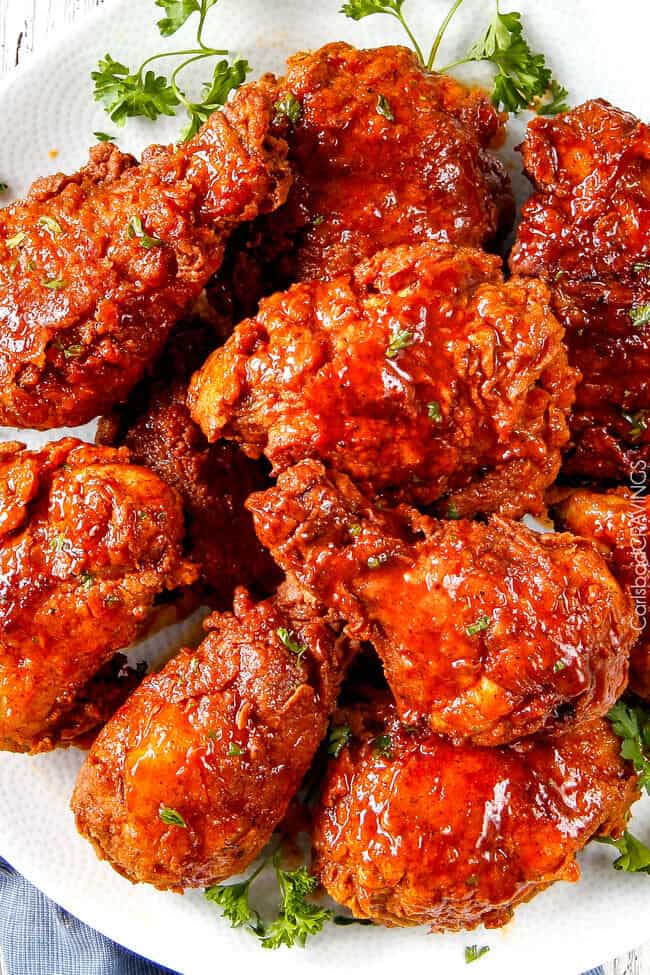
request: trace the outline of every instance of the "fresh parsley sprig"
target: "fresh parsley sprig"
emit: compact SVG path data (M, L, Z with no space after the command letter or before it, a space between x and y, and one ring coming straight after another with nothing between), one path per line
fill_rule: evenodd
M123 126L127 118L143 117L155 120L162 116L175 116L179 105L185 109L189 120L181 138L190 139L215 110L225 104L230 92L240 86L251 69L247 61L238 57L228 62L229 50L209 47L203 37L207 14L219 0L156 0L156 5L167 13L157 24L162 37L169 37L176 33L192 15L198 14L196 44L193 48L154 54L145 60L135 72L108 54L99 61L97 69L92 73L95 100L103 102L112 121L118 126ZM187 67L198 62L219 57L214 67L211 80L204 82L200 100L192 101L180 86L179 77ZM181 59L169 77L158 73L150 66L162 59Z
M640 704L635 704L618 701L608 713L608 717L616 734L622 739L621 748L621 756L632 763L639 777L639 786L650 795L650 709Z
M515 113L525 109L534 109L538 114L553 115L568 110L567 99L568 91L554 79L543 55L534 53L524 35L521 14L515 11L502 13L497 0L495 15L482 36L470 49L465 56L438 70L445 72L469 62L487 62L497 69L491 98L496 107ZM348 0L341 9L342 13L357 21L374 14L387 14L398 20L405 30L422 64L429 70L433 69L443 39L454 17L464 0L455 0L434 39L428 57L424 57L423 48L415 37L405 18L403 11L405 0Z
M295 870L282 869L280 849L276 847L260 864L245 881L234 884L213 886L205 891L206 898L222 907L224 917L230 920L232 928L246 928L260 940L261 946L267 949L276 949L282 946L291 947L297 944L304 947L308 938L320 933L333 916L332 912L317 905L307 899L314 891L318 882L303 865ZM252 884L265 868L272 863L280 893L280 904L277 916L267 925L250 901Z
M618 850L619 856L613 863L614 868L621 871L635 873L650 873L650 849L626 830L622 837L618 839L607 836L594 837L597 842L613 846Z

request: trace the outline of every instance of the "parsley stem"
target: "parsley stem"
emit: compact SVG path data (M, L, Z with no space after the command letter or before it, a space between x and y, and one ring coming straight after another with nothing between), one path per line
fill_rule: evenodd
M463 57L441 68L437 69L438 73L446 73L456 67L473 62L476 59L472 57Z
M400 10L399 12L395 12L394 16L398 19L408 36L422 65L425 65L424 53L403 15Z
M454 0L456 1L444 20L434 40L426 66L428 70L432 70L440 46L444 36L451 21L464 0ZM423 64L424 59L422 58Z
M201 0L201 4L200 19L197 34L197 41L201 48L208 50L208 49L204 43L202 38L205 21L209 9L207 0ZM224 54L228 52L220 52Z
M179 65L174 71L170 79L170 85L181 103L190 110L192 104L182 91L177 87L177 78L181 71L193 63L211 56L211 52L204 51L200 52L195 52L193 56Z
M214 56L224 56L229 54L229 51L225 49L213 49L202 46L201 48L197 48L159 53L151 56L144 61L138 70L137 76L140 81L145 68L155 61L161 59L175 57L200 55L201 57Z

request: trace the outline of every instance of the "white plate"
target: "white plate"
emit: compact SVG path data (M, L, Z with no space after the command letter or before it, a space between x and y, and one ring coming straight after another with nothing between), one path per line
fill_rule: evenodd
M197 892L182 897L128 884L97 859L89 846L77 836L67 804L82 754L72 751L34 758L0 755L0 853L47 894L79 918L137 952L188 975L206 975L251 963L270 973L353 971L392 975L405 964L412 970L454 974L466 971L462 948L472 943L489 944L493 950L479 962L481 975L542 975L573 975L637 946L647 939L650 910L650 877L615 873L610 850L594 844L581 858L584 876L578 885L559 884L519 910L515 922L501 931L453 936L430 936L423 930L404 931L361 928L333 928L303 950L262 953L252 937L231 930ZM34 177L59 169L72 171L83 161L94 130L117 131L91 97L90 70L106 51L134 66L149 52L160 49L153 0L114 0L99 14L79 26L0 87L0 176L20 195ZM640 115L647 114L647 42L650 19L646 0L545 0L504 0L502 7L522 10L533 42L547 54L558 76L570 86L573 101L601 95ZM293 0L222 0L209 21L208 37L249 58L256 70L280 70L287 53L335 39L348 40L361 46L403 41L397 24L387 17L373 17L357 25L336 13L341 0L306 3ZM443 55L449 60L466 48L492 14L490 0L466 0ZM120 146L137 152L150 141L164 141L178 134L178 123L173 120L158 125L133 121L120 134ZM450 0L407 0L422 36L430 36ZM650 837L650 799L636 805L632 828L642 836ZM39 444L44 435L22 433L21 438ZM511 145L522 135L520 125L513 125ZM12 431L0 431L0 439L7 439ZM170 49L182 37L169 40ZM58 149L55 161L47 154Z

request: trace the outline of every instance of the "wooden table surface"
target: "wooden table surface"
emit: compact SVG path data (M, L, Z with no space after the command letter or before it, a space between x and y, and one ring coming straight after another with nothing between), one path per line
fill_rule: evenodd
M0 0L0 76L29 57L31 53L42 48L47 41L48 35L102 5L105 0ZM605 975L650 975L650 943L642 949L604 966ZM615 904L612 908L612 924L615 924Z

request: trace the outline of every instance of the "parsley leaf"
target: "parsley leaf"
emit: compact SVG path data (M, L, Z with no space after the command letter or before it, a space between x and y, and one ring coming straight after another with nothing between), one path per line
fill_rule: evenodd
M218 2L217 0L173 0L156 0L156 5L164 10L167 16L159 21L157 25L162 36L167 37L171 36L182 27L192 14L198 12L204 17L208 10Z
M427 415L429 419L433 422L438 423L442 423L443 419L441 410L440 405L437 401L432 401L427 404Z
M374 753L390 760L393 758L392 741L390 734L383 734L376 738L373 743L373 749Z
M485 630L490 626L490 618L484 614L473 624L467 626L465 632L468 637L472 637Z
M465 948L465 962L468 964L476 961L482 957L490 951L489 946L485 946L472 945Z
M497 12L483 37L473 45L466 57L466 61L486 61L491 63L499 70L495 79L492 101L496 106L515 113L532 106L536 99L543 99L552 86L552 74L546 63L544 55L533 53L523 34L521 14L517 12L501 13L497 2ZM568 92L562 90L561 99L565 98ZM558 87L554 100L560 95Z
M614 732L622 739L621 750L621 756L632 763L635 770L639 776L639 786L650 795L650 709L640 705L629 705L622 701L618 701L607 715L612 725Z
M395 122L395 117L390 104L384 95L380 95L378 96L376 108L377 113L381 115L391 122Z
M189 122L182 136L183 140L187 140L193 137L205 123L213 112L225 104L231 91L236 90L244 81L248 73L252 70L246 59L236 58L231 64L227 61L222 59L216 64L211 81L204 83L201 102L187 102L186 106L189 117Z
M239 883L227 885L215 885L205 890L205 896L207 900L222 907L224 917L230 921L233 928L238 928L247 925L251 927L254 933L258 933L264 930L259 915L250 905L249 900L250 887L255 874L249 880Z
M276 117L276 121L285 116L293 125L299 121L302 114L302 106L299 100L290 92L275 104Z
M285 647L291 652L297 655L300 664L303 657L307 651L307 647L298 641L293 630L281 627L276 630L276 634Z
M115 137L109 134L102 131L94 131L94 137L100 142L112 142Z
M329 755L338 758L342 751L350 741L352 737L351 728L345 724L338 726L333 726L330 730L328 741L328 746L327 750Z
M552 80L547 93L547 97L538 104L537 109L537 114L541 116L552 116L569 111L569 106L566 100L569 95L568 90L556 81Z
M629 315L632 325L636 328L640 328L650 324L650 303L633 306L630 310Z
M393 359L397 357L398 352L413 345L414 341L414 334L407 330L396 330L393 333L385 354L388 359Z
M350 2L345 3L340 11L353 20L358 21L370 15L379 13L388 14L395 16L400 13L404 0L350 0Z
M139 238L140 242L140 246L146 249L151 249L155 247L163 246L164 242L161 240L147 235L143 228L142 219L138 216L133 216L129 221L127 228L128 237L132 239Z
M613 863L614 868L621 871L635 873L639 872L650 873L650 849L626 830L622 837L618 839L607 836L598 836L594 838L597 842L613 846L618 850L619 856Z
M275 949L281 946L292 947L297 943L304 948L307 938L322 932L324 925L332 918L332 912L306 900L317 886L316 878L311 875L304 866L292 871L284 871L279 864L279 859L276 854L274 861L277 879L281 893L281 905L279 915L268 927L261 943L264 948Z
M182 816L179 812L172 808L161 805L159 809L159 819L166 825L171 825L187 829L187 824Z
M95 84L94 93L95 100L103 102L112 121L120 127L124 126L127 118L140 116L155 120L162 115L173 116L180 99L165 77L156 75L154 71L150 70L143 74L142 69L134 74L127 67L106 54L105 58L99 62L98 69L90 74Z

